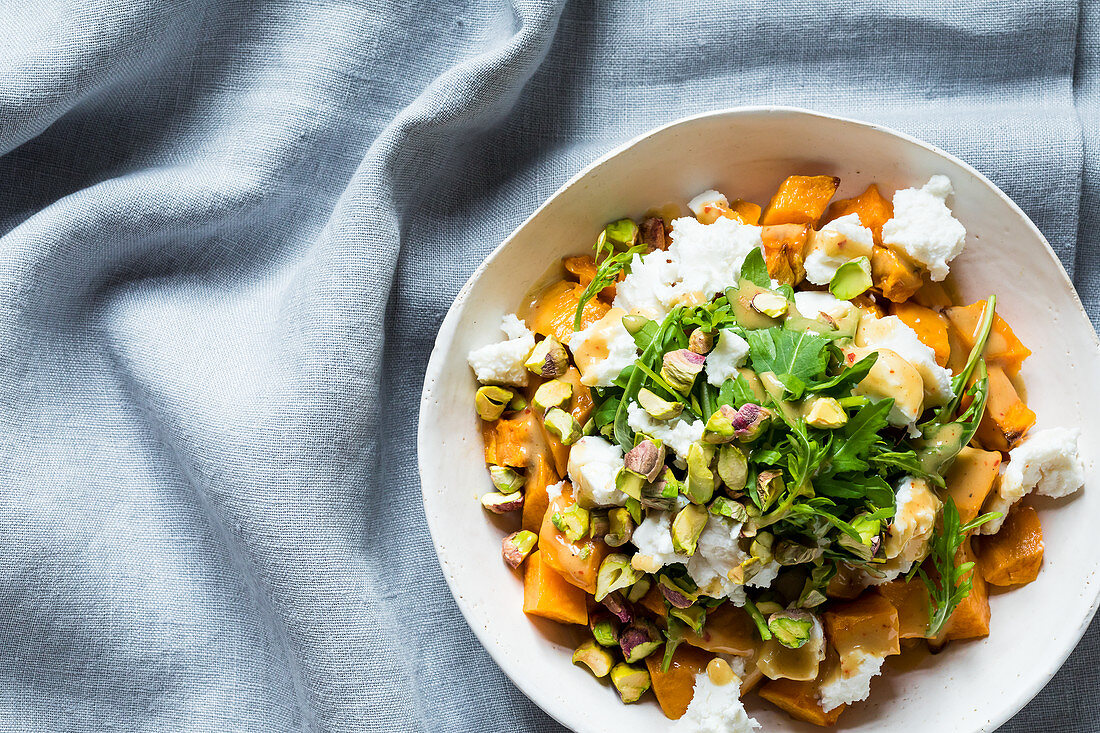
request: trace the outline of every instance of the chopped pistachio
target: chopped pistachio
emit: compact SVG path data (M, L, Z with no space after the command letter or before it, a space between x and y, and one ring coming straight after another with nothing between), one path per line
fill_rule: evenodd
M807 424L813 427L824 429L833 429L841 427L847 422L848 418L847 414L837 399L825 396L819 396L810 401L805 412Z
M877 552L881 545L882 539L881 535L882 527L882 521L864 513L853 519L850 523L851 527L861 536L859 541L845 533L840 535L839 544L848 549L854 554L866 561L870 560Z
M662 572L657 577L658 588L671 606L678 608L687 608L694 604L698 598L698 589L686 578L678 581L672 578L668 573Z
M503 514L522 509L524 500L524 493L518 491L506 495L498 492L491 492L484 494L481 498L481 503L484 508L496 514Z
M597 678L603 678L609 674L614 663L614 659L610 653L599 645L594 639L588 639L575 650L572 656L572 662L584 664Z
M524 365L528 370L539 376L550 379L561 376L567 371L569 363L568 354L563 345L553 336L548 336L536 345Z
M743 442L751 442L760 436L769 425L773 416L772 411L753 403L746 403L739 408L733 422L736 438Z
M594 611L589 616L589 626L595 640L599 644L604 647L613 647L618 646L620 623L616 617L605 611Z
M571 445L581 438L581 429L576 419L569 413L557 407L553 407L546 414L544 421L547 430L565 445Z
M702 371L706 357L686 349L679 349L665 353L663 357L663 363L660 375L673 389L685 393L690 390L698 374Z
M695 353L704 355L708 353L713 349L714 341L714 337L713 333L706 331L701 328L696 328L691 333L689 339L689 349Z
M726 444L719 447L716 471L730 493L738 494L745 489L748 476L748 461L743 451L737 446L730 444Z
M734 520L734 521L744 523L750 518L744 506L737 502L722 496L718 496L713 499L708 508L709 512L717 516L724 516Z
M533 532L526 530L520 530L505 537L502 541L502 555L506 563L514 569L519 567L536 546L537 542L537 535Z
M626 662L633 663L640 661L655 651L663 642L663 638L658 628L650 620L639 618L621 630L619 637L619 644Z
M665 468L664 464L666 452L662 441L650 439L643 439L624 456L624 464L627 469L642 476L649 482L655 481Z
M754 537L750 547L750 556L764 563L771 561L773 557L774 535L769 532L758 532Z
M657 420L669 420L677 417L682 413L684 406L681 402L666 401L648 389L642 387L638 394L638 403L651 417Z
M582 427L582 436L588 436L595 435L597 431L594 419L593 418L589 418Z
M812 615L804 611L793 610L772 613L768 619L767 625L774 639L784 646L793 649L799 649L809 641L814 624Z
M650 251L667 248L668 244L665 224L662 218L658 216L645 218L640 228L640 235L642 240L647 246Z
M639 500L631 497L626 500L624 505L636 526L644 520L643 509Z
M532 403L535 409L544 412L557 407L561 407L569 401L573 392L573 384L562 380L554 379L540 385L533 396Z
M636 500L640 500L642 489L645 483L645 477L623 466L617 473L615 479L615 486L617 490Z
M630 560L625 554L613 553L606 556L601 564L597 574L597 586L595 598L598 602L603 600L611 593L631 586L640 579L641 574L632 567Z
M736 431L734 427L734 421L738 415L738 411L728 405L722 405L714 412L706 422L702 438L706 443L717 444L727 443L733 440L736 435Z
M621 507L610 510L608 514L609 528L605 535L604 540L606 544L612 547L619 547L631 540L635 525L631 516L627 509Z
M517 472L510 467L493 465L489 467L490 474L492 482L499 492L503 494L509 494L521 490L524 484L524 478Z
M578 504L574 503L558 512L554 513L551 518L552 523L570 542L577 542L586 537L589 530L589 512Z
M589 510L589 535L595 539L603 538L610 530L609 510L600 508L594 508Z
M476 411L481 420L492 421L499 419L514 396L512 391L496 386L483 386L478 389L475 398Z
M637 224L632 220L628 218L624 218L606 225L603 235L616 249L625 250L634 245L639 235L640 230Z
M696 634L702 633L703 626L706 618L706 608L701 605L697 604L684 609L673 607L669 609L669 615L679 619L691 627Z
M762 506L767 507L779 496L783 493L785 486L780 470L771 469L769 470L761 471L757 476L756 484L758 497Z
M640 699L651 686L650 675L646 669L629 665L621 662L613 667L610 674L612 683L615 687L624 703L633 703Z
M671 535L674 551L691 557L696 551L698 539L706 525L709 515L706 507L698 504L690 504L678 512L671 525Z
M652 583L648 576L643 576L631 587L627 594L627 600L632 603L637 603L647 594L652 586Z
M822 554L820 548L813 547L787 539L783 539L776 543L773 549L774 560L781 565L788 566L811 562Z
M634 618L633 612L629 605L625 603L619 592L610 592L601 602L604 607L616 616L621 623L630 623Z
M787 312L789 303L783 295L770 291L762 291L755 294L752 298L750 305L752 309L762 314L771 318L780 318Z
M865 256L844 263L837 269L830 282L829 287L830 292L837 298L841 300L849 300L863 293L871 287L873 283L870 259Z
M507 411L519 411L524 409L529 405L527 400L521 393L516 393L514 397L509 402L507 406Z
M782 612L784 609L783 605L774 600L761 599L756 601L757 610L763 615L767 615Z
M687 457L688 474L684 487L684 493L691 502L701 504L709 501L713 495L715 487L714 473L710 470L710 465L713 458L714 448L701 442L695 442L690 445Z

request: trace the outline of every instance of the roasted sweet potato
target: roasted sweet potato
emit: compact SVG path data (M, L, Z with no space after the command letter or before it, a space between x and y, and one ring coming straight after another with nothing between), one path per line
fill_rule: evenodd
M663 660L663 652L659 650L645 658L646 665L650 673L652 688L664 713L669 719L677 720L683 716L691 702L694 692L695 677L706 669L707 665L714 655L691 646L682 644L674 652L668 671L661 671Z
M1017 504L1010 512L1001 528L996 534L981 537L977 546L978 566L985 581L995 586L1013 586L1026 584L1036 579L1042 564L1044 549L1041 524L1036 510L1030 506Z
M917 304L910 301L898 303L892 303L890 309L891 314L896 316L915 331L921 342L933 349L937 362L941 367L947 365L950 353L950 346L947 320L943 315L929 308Z
M649 589L639 602L642 607L654 615L662 618L667 616L667 608L662 594L654 582Z
M544 336L553 335L561 342L573 334L575 311L585 288L581 284L563 280L552 284L540 293L532 302L526 320L527 326L535 332ZM611 306L597 297L587 302L582 312L581 328L601 319Z
M988 599L988 588L986 582L980 573L973 570L966 576L972 578L972 588L970 593L955 610L937 637L928 641L933 650L941 648L949 641L984 637L989 635L990 610ZM977 561L968 539L961 548L956 559L956 565Z
M769 681L758 690L758 695L798 720L824 727L834 726L846 707L845 704L827 712L821 708L817 695L818 682L814 681L797 681L781 679Z
M988 366L1001 366L1009 377L1014 377L1018 374L1023 362L1031 352L1017 338L1011 329L998 313L994 318L993 327L984 352L984 356ZM956 330L968 354L973 347L977 332L980 326L986 301L982 300L967 306L957 306L944 309L944 313Z
M913 296L913 301L920 305L930 308L937 308L952 307L954 303L943 282L934 282L930 280L925 280L918 291Z
M541 432L538 418L529 410L524 410L508 418L504 418L491 422L482 422L482 431L485 447L485 459L487 464L525 468L537 450L536 445L542 441L538 437Z
M536 455L532 463L527 469L524 486L524 503L522 513L522 529L539 533L549 502L547 488L560 480L559 476L551 466L548 458L544 455Z
M759 219L761 225L784 224L807 224L814 225L822 215L840 183L840 179L832 176L810 176L794 175L784 180Z
M823 614L827 638L842 660L855 651L860 650L878 655L886 656L900 653L899 636L899 616L895 607L884 596L868 591L854 601L833 606Z
M882 245L881 232L883 224L894 216L891 202L882 196L875 184L871 184L864 192L853 198L837 200L830 205L823 220L825 223L852 213L857 214L862 225L872 230L875 244Z
M999 452L980 450L966 445L961 450L945 477L947 495L954 500L962 523L970 522L977 517L996 480L1002 457Z
M586 287L595 277L598 268L593 257L589 255L563 258L562 263L567 272L574 276L580 285ZM597 296L609 303L614 300L616 293L616 285L612 284L600 291Z
M525 613L564 623L585 625L588 621L587 608L587 598L584 591L569 583L559 574L545 563L541 551L537 550L526 559L524 571L524 598L523 609Z
M909 261L903 256L891 249L876 245L873 250L871 260L873 285L888 299L896 303L906 301L921 287L922 279L919 267Z
M740 199L730 202L730 209L739 216L744 223L752 225L758 225L762 211L761 207L757 204Z
M742 608L735 606L731 603L725 603L708 614L701 634L696 634L690 628L685 631L684 639L687 643L710 652L733 654L740 656L748 656L754 654L759 644L756 628L748 613Z
M590 594L595 594L597 576L600 565L611 549L602 540L587 537L577 542L572 542L556 528L552 521L553 514L564 509L573 504L573 493L572 488L567 482L560 496L550 499L539 533L538 546L543 556L544 562L558 572L565 580Z
M898 617L898 635L899 639L924 638L927 633L929 620L927 588L920 579L915 579L907 583L903 578L874 587L876 591L889 601L896 610Z
M770 276L778 282L794 286L805 278L803 254L811 227L804 224L765 225L761 230L764 256Z
M988 368L988 383L989 391L986 409L979 426L976 436L979 443L988 449L1007 452L1017 445L1035 422L1036 416L1019 396L1011 380L1001 366L993 365Z

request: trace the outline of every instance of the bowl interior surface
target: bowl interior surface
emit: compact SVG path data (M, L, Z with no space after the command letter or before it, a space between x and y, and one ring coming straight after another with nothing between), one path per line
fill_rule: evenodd
M838 197L854 196L874 181L887 196L896 189L923 184L932 174L948 174L956 190L951 207L968 231L966 251L952 265L954 281L966 302L997 292L998 310L1033 353L1022 368L1029 404L1039 415L1037 429L1062 425L1081 429L1080 449L1089 470L1100 451L1100 395L1091 383L1100 366L1096 336L1061 265L1031 221L989 181L957 159L904 135L863 123L793 109L747 108L713 113L673 123L606 155L563 187L489 257L462 290L442 325L427 373L420 415L419 456L424 506L444 574L470 626L505 673L544 710L575 731L665 731L670 725L655 703L621 706L613 689L570 662L574 633L522 614L522 578L500 561L500 538L513 528L488 518L476 499L490 489L473 403L476 383L465 359L471 349L500 339L500 316L515 311L529 288L564 256L589 252L596 233L606 222L671 202L684 203L706 188L765 204L781 180L792 173L833 174L842 178ZM872 681L871 698L843 714L839 728L856 731L881 730L884 724L912 732L993 730L1028 702L1053 675L1085 631L1096 607L1100 544L1080 540L1091 535L1090 519L1100 515L1100 489L1089 486L1069 500L1038 502L1044 530L1045 561L1037 582L993 597L990 638L953 644L937 656L920 658ZM749 710L770 731L819 730L796 722L749 695Z

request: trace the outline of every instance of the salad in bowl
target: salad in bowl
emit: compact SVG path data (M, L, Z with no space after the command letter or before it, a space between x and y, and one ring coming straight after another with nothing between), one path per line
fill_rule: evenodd
M474 348L467 359L479 384L474 401L493 490L480 498L488 513L514 516L520 528L503 538L501 559L522 576L524 613L584 630L572 660L612 686L625 704L652 698L681 731L749 731L760 727L742 704L750 691L798 720L829 727L868 695L887 658L918 647L933 649L989 634L989 589L1023 586L1037 578L1043 561L1042 527L1028 494L1062 497L1079 490L1085 479L1075 429L1037 429L1018 373L1030 352L998 313L995 292L974 303L959 302L948 282L951 263L963 250L967 232L948 207L953 185L945 175L886 196L873 184L854 198L833 200L840 180L828 175L790 175L765 206L706 190L681 208L667 205L638 220L617 219L595 235L594 252L565 258L558 276L502 317L503 340Z

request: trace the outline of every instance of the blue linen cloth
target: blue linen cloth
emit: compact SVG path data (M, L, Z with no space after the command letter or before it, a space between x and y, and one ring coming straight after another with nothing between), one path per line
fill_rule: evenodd
M855 3L821 0L762 3L553 0L394 2L375 0L7 0L0 15L0 563L0 730L218 730L540 731L560 729L510 684L473 639L442 579L420 508L414 441L420 385L437 327L459 287L482 258L561 183L604 151L660 123L708 109L764 102L805 106L880 122L929 140L973 163L1012 196L1047 234L1095 318L1100 312L1100 4L1054 0ZM1095 625L1061 673L1005 730L1096 731L1100 632Z

